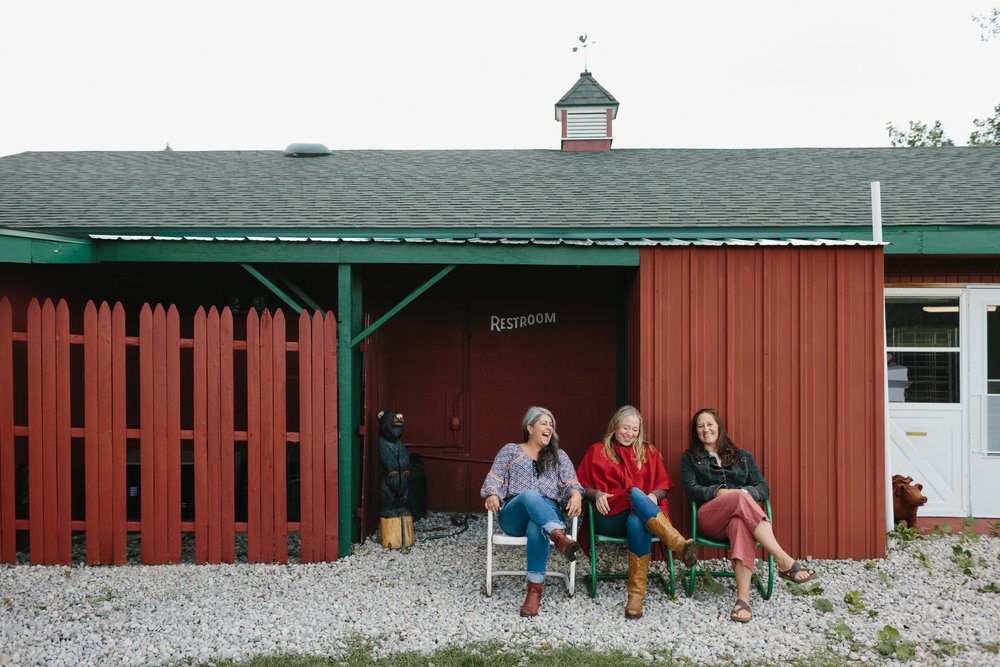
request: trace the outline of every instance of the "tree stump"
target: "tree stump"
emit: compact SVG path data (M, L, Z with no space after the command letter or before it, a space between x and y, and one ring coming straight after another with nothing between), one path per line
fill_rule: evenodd
M381 544L385 548L399 549L412 546L414 542L413 520L411 515L404 515L396 517L380 517Z

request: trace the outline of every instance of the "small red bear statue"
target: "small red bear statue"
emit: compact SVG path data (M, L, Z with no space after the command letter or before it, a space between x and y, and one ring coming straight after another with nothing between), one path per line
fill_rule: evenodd
M913 484L912 477L899 475L892 475L894 524L904 523L911 528L915 527L917 509L927 503L927 497L922 494L922 484Z

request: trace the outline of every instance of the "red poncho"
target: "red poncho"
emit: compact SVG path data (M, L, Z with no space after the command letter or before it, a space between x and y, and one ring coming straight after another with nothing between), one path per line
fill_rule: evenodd
M670 490L674 485L668 475L659 452L647 443L646 447L647 461L641 468L637 465L633 448L614 444L614 451L620 459L620 463L613 463L603 452L603 443L597 442L589 448L577 469L578 482L584 487L612 494L608 500L611 516L630 509L627 490L635 486L647 494L656 489ZM667 514L667 501L665 497L659 501L660 508Z

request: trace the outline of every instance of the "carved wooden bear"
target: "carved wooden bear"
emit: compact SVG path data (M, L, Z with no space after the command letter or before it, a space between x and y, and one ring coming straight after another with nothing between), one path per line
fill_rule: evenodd
M917 509L927 503L927 497L922 494L922 484L913 484L911 476L894 475L892 479L894 512L894 524L904 522L911 528L915 527Z
M409 492L410 458L405 446L401 440L404 424L404 415L391 409L378 412L379 428L378 448L381 473L379 485L380 497L380 516L386 518L410 515L407 505Z

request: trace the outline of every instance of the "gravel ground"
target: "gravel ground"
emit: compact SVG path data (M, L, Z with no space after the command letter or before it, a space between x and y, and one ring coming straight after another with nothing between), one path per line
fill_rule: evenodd
M470 514L465 532L454 526L450 515L434 514L416 524L418 543L407 552L384 550L377 540L368 540L340 562L324 564L198 566L194 565L93 567L0 566L0 665L149 665L293 652L329 655L340 653L359 634L374 640L379 654L496 640L515 650L572 644L627 651L650 658L670 654L710 665L753 661L780 664L821 654L859 663L887 664L908 658L920 665L1000 665L1000 538L971 539L955 535L891 543L887 559L875 561L814 561L822 592L796 595L781 582L769 602L752 593L753 621L742 625L727 620L734 596L730 579L720 594L701 588L689 599L680 590L673 600L651 581L643 618L633 622L623 618L624 582L600 582L597 598L591 600L581 579L572 598L561 581L548 584L539 617L525 620L517 616L525 585L518 577L496 578L492 597L484 596L485 516ZM507 547L498 554L500 567L523 567L523 551ZM607 544L598 554L607 564L624 566L623 549ZM897 629L900 638L882 641L887 657L877 651L885 625ZM589 562L581 561L577 576L589 571Z

